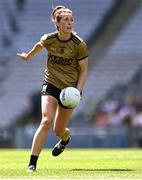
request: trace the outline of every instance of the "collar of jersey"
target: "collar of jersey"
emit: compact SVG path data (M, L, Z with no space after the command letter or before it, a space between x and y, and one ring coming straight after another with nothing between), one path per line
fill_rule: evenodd
M57 35L57 39L62 42L67 42L71 40L72 38L72 34L71 32L71 37L67 40L63 40L59 39L58 34Z

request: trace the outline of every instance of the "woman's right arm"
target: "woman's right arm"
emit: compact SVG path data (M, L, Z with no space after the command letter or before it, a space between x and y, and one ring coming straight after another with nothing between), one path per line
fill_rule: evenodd
M27 61L31 59L44 48L44 47L41 42L37 42L39 43L36 43L32 49L27 53L20 53L22 54L18 53L17 52L17 56L21 58L22 60Z

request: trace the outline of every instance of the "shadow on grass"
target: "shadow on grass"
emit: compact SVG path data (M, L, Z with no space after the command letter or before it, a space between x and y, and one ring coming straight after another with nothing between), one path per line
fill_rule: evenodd
M120 172L124 171L128 172L126 171L136 171L133 169L73 169L70 171L112 171L116 172L114 171L119 172L120 170Z

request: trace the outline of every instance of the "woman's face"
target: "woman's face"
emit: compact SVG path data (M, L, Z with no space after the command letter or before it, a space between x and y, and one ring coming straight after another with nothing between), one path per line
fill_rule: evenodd
M60 21L59 23L58 21L58 27L60 32L66 34L70 34L73 30L73 28L74 22L72 14L68 12L64 12Z

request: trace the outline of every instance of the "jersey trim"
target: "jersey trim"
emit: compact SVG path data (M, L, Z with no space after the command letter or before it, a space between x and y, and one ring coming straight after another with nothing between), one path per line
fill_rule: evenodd
M56 38L56 34L58 33L55 32L53 33L45 34L41 37L40 41L43 45L44 47L45 45L47 40L50 40Z
M71 36L68 40L63 40L59 39L58 34L56 34L57 39L62 42L67 42L71 40L72 38L72 33Z
M79 61L80 61L88 57L88 55L80 59L76 59Z
M56 35L52 35L54 36L48 36L47 39L51 39L56 38Z
M78 45L82 42L77 41L76 39L72 38L73 42Z
M83 41L80 37L74 34L72 34L72 38L73 42L77 44L78 45Z

